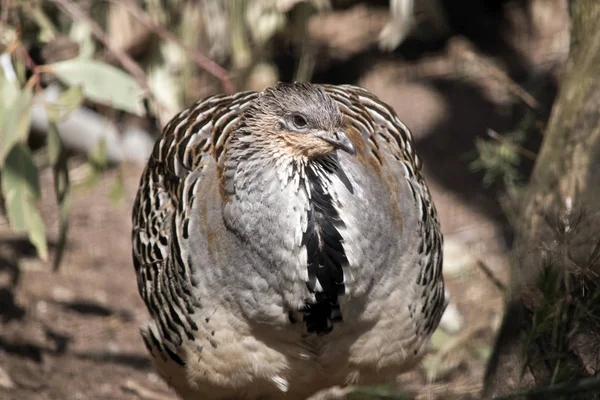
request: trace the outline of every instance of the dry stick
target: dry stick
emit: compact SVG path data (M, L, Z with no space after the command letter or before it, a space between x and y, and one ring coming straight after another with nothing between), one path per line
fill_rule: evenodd
M491 281L501 292L506 293L506 285L500 281L487 265L481 260L477 260L477 265Z
M166 108L152 92L148 84L147 76L144 71L128 54L117 47L109 40L106 34L99 25L95 22L76 4L69 0L49 0L61 6L73 19L81 19L89 25L92 33L99 41L103 43L107 50L113 54L123 67L127 71L134 77L144 90L144 95L154 99L160 119L160 115Z
M70 0L49 0L61 6L73 19L78 19L82 20L88 24L92 33L115 57L128 72L137 80L147 93L145 95L151 95L151 92L147 82L147 78L142 68L127 54L112 44L105 33L100 26L87 15L84 10Z
M231 80L227 71L215 62L200 52L193 50L182 42L176 35L157 24L150 18L146 12L137 5L128 0L106 0L113 3L126 6L131 14L149 29L165 40L172 42L178 45L199 67L215 77L219 79L225 91L230 94L236 93L236 89Z
M125 391L136 394L138 396L142 399L147 400L168 400L171 398L165 394L152 391L140 384L133 380L129 379L120 387Z
M9 9L12 5L12 0L2 0L2 11L0 17L0 23L5 26L8 20L8 13Z
M494 79L505 85L508 91L535 112L539 112L540 107L536 99L524 89L499 67L495 64L472 51L464 48L462 44L460 49L453 48L448 53L450 57L446 55L430 57L412 65L403 66L399 67L398 75L399 79L406 80L426 79L431 78L443 77L459 73L467 79L490 78ZM482 72L477 72L472 68L480 68Z
M457 40L450 48L449 54L457 64L459 70L468 75L472 73L479 74L474 68L482 68L484 77L490 77L504 84L508 91L518 98L532 110L539 112L540 106L536 99L522 87L517 83L503 70L497 64L485 57L480 55L474 51L470 42L465 40Z

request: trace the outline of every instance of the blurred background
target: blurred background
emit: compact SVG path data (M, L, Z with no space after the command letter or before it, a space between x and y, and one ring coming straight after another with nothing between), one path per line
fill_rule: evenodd
M412 131L440 217L445 238L444 271L451 302L420 366L401 378L398 388L411 399L479 399L484 375L501 324L510 273L509 253L515 234L514 225L521 196L534 166L569 52L570 22L567 0L230 0L2 0L0 15L0 261L0 399L166 399L175 397L153 371L137 329L148 316L137 292L130 247L130 211L142 168L163 125L181 109L210 94L262 89L283 80L362 85L389 104ZM385 387L354 395L364 398L394 398L395 388Z

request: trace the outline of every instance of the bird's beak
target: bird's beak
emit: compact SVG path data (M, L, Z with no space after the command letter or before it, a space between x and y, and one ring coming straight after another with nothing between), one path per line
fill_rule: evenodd
M348 154L355 155L356 153L356 149L354 145L348 136L346 132L342 131L337 131L332 134L328 132L324 132L316 135L318 137L331 145L337 149L347 152Z

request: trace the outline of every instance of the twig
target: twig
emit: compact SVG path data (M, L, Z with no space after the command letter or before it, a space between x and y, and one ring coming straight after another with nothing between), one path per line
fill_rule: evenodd
M4 389L12 389L16 386L14 382L9 375L1 365L0 368L0 387Z
M2 0L2 11L0 17L0 24L5 26L8 20L8 14L9 10L12 5L12 0Z
M69 0L49 0L62 8L75 20L82 20L89 25L92 33L115 57L120 63L138 82L143 88L147 96L151 96L151 91L148 84L146 75L142 68L127 54L117 47L112 44L105 33L99 25L95 22L76 4Z
M121 386L123 390L133 393L140 397L141 399L148 400L168 400L171 398L164 394L152 391L144 387L138 383L130 379L129 379Z
M16 50L22 58L24 60L26 67L30 69L33 72L35 72L37 65L30 56L26 48L19 42L19 44Z
M487 129L487 135L496 140L503 143L507 144L522 155L531 160L535 161L537 158L537 154L523 147L504 137L500 135L492 129Z
M477 264L478 266L490 280L502 293L506 293L507 289L505 284L501 282L486 264L481 260L477 260Z
M482 68L484 76L493 78L505 85L506 89L519 99L531 109L537 112L541 109L537 100L520 85L513 80L505 71L492 61L480 55L473 50L471 43L466 40L459 39L450 44L449 53L455 60L459 62L459 69L461 64L464 73L468 73L481 74L475 69Z
M230 94L235 93L236 89L231 80L227 71L215 62L200 52L193 49L184 44L178 37L153 21L144 10L134 3L128 0L105 0L117 4L125 6L134 17L152 31L165 40L172 42L179 46L199 67L215 77L220 81L225 91ZM52 0L55 1L66 1L64 0Z

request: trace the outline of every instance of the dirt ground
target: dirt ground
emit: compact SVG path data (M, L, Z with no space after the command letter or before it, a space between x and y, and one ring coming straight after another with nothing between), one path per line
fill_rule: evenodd
M51 265L38 261L27 242L10 234L5 220L1 222L0 273L2 278L0 292L0 367L9 375L14 387L0 389L0 399L136 399L140 397L127 388L133 385L168 393L168 389L153 372L138 334L138 325L146 318L145 309L138 295L130 257L130 209L141 167L125 168L126 191L123 201L115 205L108 198L115 179L115 173L108 173L92 190L78 190L74 197L69 241L63 264L57 273L52 272ZM56 209L53 203L51 174L47 170L42 177L44 192L43 210L50 235L57 230Z

